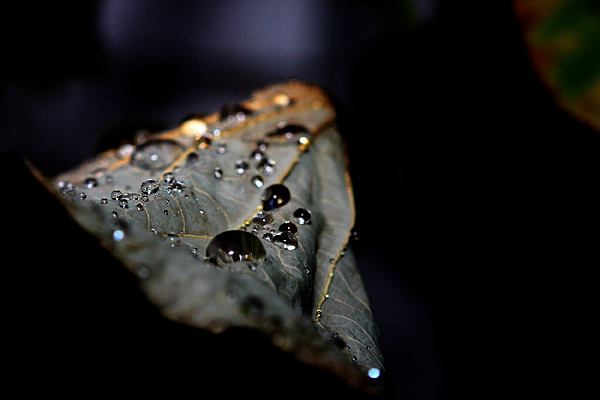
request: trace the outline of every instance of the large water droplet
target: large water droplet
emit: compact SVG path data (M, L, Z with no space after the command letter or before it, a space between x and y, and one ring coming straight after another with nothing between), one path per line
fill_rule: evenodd
M155 193L159 190L159 184L156 180L150 179L148 179L141 183L141 191L143 194L147 194L147 195Z
M298 246L298 240L295 235L289 232L281 232L273 236L272 240L277 246L286 250L295 250Z
M275 184L268 187L263 193L262 199L263 205L263 210L267 211L275 209L280 207L286 204L290 201L291 195L287 187L281 184Z
M182 152L182 148L176 143L172 141L162 140L154 140L137 147L131 158L132 164L142 169L149 170L158 170L163 169L170 165Z
M293 215L297 222L302 225L306 224L310 224L311 218L311 212L308 210L304 208L299 208L297 209L296 209Z
M264 246L258 238L250 233L237 230L229 230L221 233L215 236L209 243L206 250L206 256L213 260L218 264L228 264L240 261L262 261L266 256L266 252Z

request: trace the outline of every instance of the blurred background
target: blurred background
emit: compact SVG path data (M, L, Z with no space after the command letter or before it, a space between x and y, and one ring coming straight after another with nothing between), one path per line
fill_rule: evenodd
M555 387L557 383L537 379L541 364L552 370L575 364L556 360L577 355L580 342L557 332L587 332L593 290L590 272L597 267L599 186L600 10L596 1L572 0L494 2L437 0L319 1L135 1L100 0L74 3L12 4L3 14L0 132L0 151L17 150L49 176L68 169L143 128L155 131L174 126L187 113L216 111L225 103L243 100L258 86L293 77L321 84L337 96L343 108L341 124L348 146L357 207L357 229L361 239L354 246L380 331L382 348L396 399L442 399L492 395Z

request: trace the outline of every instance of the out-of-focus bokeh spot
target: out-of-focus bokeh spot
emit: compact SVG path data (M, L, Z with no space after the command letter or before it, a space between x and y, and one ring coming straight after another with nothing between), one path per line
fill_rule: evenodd
M560 106L597 129L600 129L600 3L594 0L514 0L514 10L522 26L524 38L534 67L542 79L552 92Z

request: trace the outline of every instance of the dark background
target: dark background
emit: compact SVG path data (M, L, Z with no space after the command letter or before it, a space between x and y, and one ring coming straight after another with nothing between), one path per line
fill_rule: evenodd
M544 379L545 371L577 366L577 356L587 352L582 340L589 328L593 283L591 273L597 266L600 135L560 109L532 70L508 2L413 1L173 2L155 0L143 2L102 1L36 5L14 5L3 14L2 50L5 58L0 115L0 151L17 150L49 176L73 167L95 154L98 148L116 143L121 135L132 136L139 127L157 130L173 126L188 112L214 112L224 103L243 100L254 88L292 76L319 83L337 95L344 108L342 130L347 141L356 196L358 241L355 248L381 335L382 348L397 399L439 399L537 393L570 384L562 373L559 379Z

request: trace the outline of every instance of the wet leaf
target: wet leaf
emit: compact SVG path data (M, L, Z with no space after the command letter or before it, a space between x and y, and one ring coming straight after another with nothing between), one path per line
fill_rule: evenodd
M341 138L335 126L336 112L322 90L315 86L294 81L263 88L242 104L224 106L220 112L209 116L192 118L172 130L144 137L144 142L107 151L85 164L50 181L49 185L79 224L92 233L137 277L146 296L167 318L217 333L232 327L251 327L266 334L276 347L293 354L305 363L334 372L349 384L373 393L379 391L379 373L383 368L376 328L360 275L348 244L354 222L354 204Z

